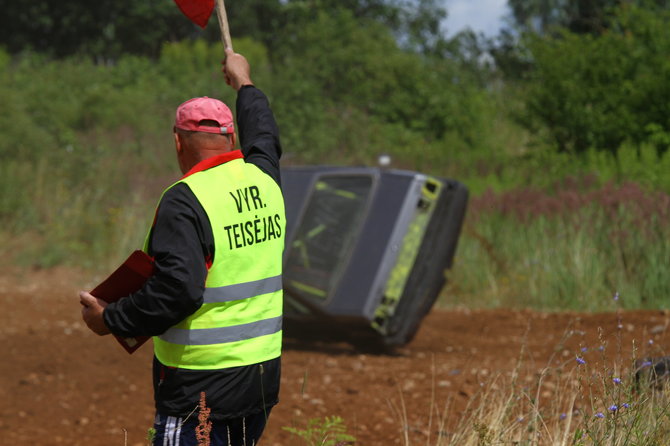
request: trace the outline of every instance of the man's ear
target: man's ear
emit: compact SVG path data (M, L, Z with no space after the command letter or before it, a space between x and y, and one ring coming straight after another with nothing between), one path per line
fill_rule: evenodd
M182 144L181 137L177 132L174 132L175 147L176 149L177 154L180 155L183 150Z

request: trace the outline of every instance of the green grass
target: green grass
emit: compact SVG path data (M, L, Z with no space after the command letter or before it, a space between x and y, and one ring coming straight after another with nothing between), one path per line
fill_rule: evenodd
M347 433L347 428L343 418L336 416L322 418L312 418L303 426L286 426L282 428L290 433L295 440L300 439L295 443L291 443L296 445L301 444L307 446L344 446L357 444L355 437Z
M667 297L670 293L670 281L665 273L670 255L670 229L666 223L670 210L670 198L667 194L645 190L634 184L591 186L576 183L562 186L556 194L534 189L520 189L500 194L489 193L473 199L457 252L454 269L450 272L450 284L441 300L444 305L466 305L472 307L526 307L548 310L611 311L611 301L603 298L618 293L626 296L626 308L668 308Z
M388 396L389 410L397 428L397 442L404 446L489 446L498 445L569 446L603 445L612 446L653 446L665 444L670 433L670 396L667 391L668 379L661 381L664 385L652 385L652 362L645 359L635 362L636 358L659 353L656 346L623 345L620 329L607 337L601 336L596 345L574 347L571 338L576 332L567 326L564 335L553 348L554 352L542 366L524 345L513 369L477 376L478 389L468 400L466 407L454 409L450 400L441 401L434 396L427 406L426 413L408 413L403 392ZM338 417L328 417L321 419L312 419L297 427L286 427L294 436L298 444L309 446L350 444L345 419Z
M670 401L667 389L667 377L662 378L661 385L652 385L652 362L645 359L636 363L635 358L647 356L654 347L632 345L632 350L623 345L619 329L610 336L600 338L599 345L574 349L566 347L574 331L567 327L563 337L553 349L554 353L542 367L523 345L514 369L478 377L479 390L469 398L466 408L455 412L447 401L430 401L430 414L418 414L426 420L420 435L411 435L403 402L403 394L390 398L402 446L426 445L431 446L548 445L552 446L583 445L648 446L664 444L670 431ZM631 358L621 352L630 350Z
M469 188L472 199L443 304L488 307L510 306L546 309L604 310L599 297L622 293L631 308L665 307L670 284L665 270L670 253L667 220L670 160L670 151L659 157L654 147L622 147L616 156L591 151L579 157L538 146L511 118L524 92L502 87L488 92L474 90L458 99L468 103L468 114L456 129L437 139L365 110L315 98L319 88L309 82L292 82L273 71L263 46L241 38L237 47L251 59L255 81L268 93L280 124L285 152L284 164L318 163L323 164L375 165L379 153L391 154L393 167L417 170L432 175L457 179ZM218 69L220 47L197 41L166 45L159 61L127 56L108 66L77 58L51 60L31 52L12 58L0 51L0 95L4 100L0 115L0 211L3 263L35 267L49 267L63 264L107 271L141 245L160 192L178 176L171 131L174 108L187 97L209 94L234 104L234 92L225 85ZM293 106L304 94L311 98L303 107Z

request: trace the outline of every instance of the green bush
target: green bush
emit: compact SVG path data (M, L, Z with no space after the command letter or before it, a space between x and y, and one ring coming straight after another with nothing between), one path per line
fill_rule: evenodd
M445 302L480 307L527 307L555 310L569 309L582 311L611 310L612 300L606 297L619 293L624 296L626 308L668 308L667 297L670 292L670 282L665 272L670 254L670 233L665 222L670 215L670 195L646 190L633 183L598 186L592 178L558 184L555 193L529 188L498 194L490 192L474 198L459 247Z
M529 128L544 134L561 150L581 152L592 149L615 152L622 143L630 141L636 144L654 143L660 153L668 150L667 134L670 129L670 87L667 80L670 75L670 61L666 58L670 47L670 38L666 32L670 11L624 4L616 10L611 27L597 35L576 33L564 31L557 36L526 35L526 43L534 63L528 84L527 109L525 121Z
M628 306L659 307L670 290L663 269L670 252L662 208L657 207L640 222L635 200L623 199L629 194L642 204L652 197L664 202L654 190L670 192L670 154L658 148L670 141L665 123L656 121L643 127L649 141L585 149L578 156L569 152L556 153L548 145L530 146L526 131L512 118L527 96L539 91L515 85L485 88L454 60L441 60L400 49L387 28L355 18L348 11L334 11L331 15L317 14L314 22L287 30L288 41L273 57L256 40L238 39L234 45L251 60L253 80L268 94L280 127L285 154L284 163L355 164L374 165L381 152L392 156L392 166L460 180L471 190L472 201L447 294L448 302L482 306L519 306L600 309L596 296L626 293ZM158 61L134 56L121 57L113 64L97 64L78 56L56 61L31 52L12 58L0 50L0 135L0 220L3 226L0 238L12 246L4 261L44 267L59 264L72 264L108 270L141 244L160 191L178 177L171 132L174 109L190 96L216 96L234 106L235 93L224 82L220 69L222 45L195 41L164 44ZM537 217L522 219L502 206L523 191L533 190L538 209L565 191L556 181L571 176L594 178L591 184L568 188L571 197L591 197L593 201L561 214L545 214L541 209L530 212ZM622 199L617 208L607 208L602 200L606 189ZM611 180L615 186L631 180L641 186L604 187Z
M301 439L304 446L343 446L355 444L355 438L347 433L347 429L343 419L337 416L333 416L322 419L316 418L310 419L305 427L283 427L283 429L289 432L294 436Z

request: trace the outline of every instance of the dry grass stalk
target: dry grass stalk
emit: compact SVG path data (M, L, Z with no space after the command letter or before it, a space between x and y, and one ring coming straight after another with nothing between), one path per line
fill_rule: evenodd
M212 428L212 424L209 418L211 410L206 405L206 397L205 392L201 392L200 398L198 419L200 424L196 428L196 438L198 442L198 446L210 446L210 433Z

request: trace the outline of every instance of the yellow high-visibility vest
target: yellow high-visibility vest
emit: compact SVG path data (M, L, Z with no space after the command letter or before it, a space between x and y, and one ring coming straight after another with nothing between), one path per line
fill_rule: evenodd
M280 188L275 181L256 166L239 158L189 175L170 187L182 182L187 184L206 212L213 230L215 249L214 260L207 274L202 306L196 312L162 334L153 338L155 354L159 361L168 366L189 369L217 369L248 365L276 358L281 355L282 327L282 254L284 246L285 220L284 203ZM148 236L145 251L148 247Z

